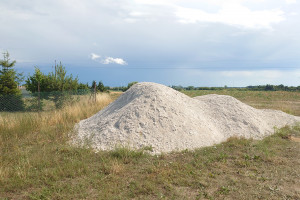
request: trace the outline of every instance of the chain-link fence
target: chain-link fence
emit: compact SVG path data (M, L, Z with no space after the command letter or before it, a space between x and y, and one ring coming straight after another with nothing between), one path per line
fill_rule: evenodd
M92 101L94 101L96 97L96 94L94 90L75 90L73 91L63 91L44 92L28 93L27 91L23 91L21 95L0 95L0 112L6 112L29 111L46 111L50 110L59 109L67 105L80 101L83 97L88 98Z

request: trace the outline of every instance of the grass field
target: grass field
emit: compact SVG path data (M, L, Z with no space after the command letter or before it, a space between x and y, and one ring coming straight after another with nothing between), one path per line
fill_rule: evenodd
M300 134L300 126L292 128L286 127L277 131L277 133L260 141L232 138L227 142L211 147L203 148L193 151L185 151L157 156L152 156L140 151L131 151L127 149L117 149L111 152L103 152L95 153L90 149L75 148L68 145L68 133L77 122L92 115L110 103L120 94L115 93L108 95L99 95L97 103L92 103L86 99L61 110L39 113L0 113L0 199L300 199L300 143L296 141ZM217 91L220 94L227 94L235 97L258 108L273 108L300 115L300 93L287 92L254 92L232 91ZM194 96L216 92L216 91L188 91L187 95Z
M182 91L187 95L193 97L202 95L211 94L229 95L234 97L247 104L259 109L272 109L281 110L287 113L295 115L300 116L300 92L296 92L274 91L248 91L228 90L194 90L190 91Z

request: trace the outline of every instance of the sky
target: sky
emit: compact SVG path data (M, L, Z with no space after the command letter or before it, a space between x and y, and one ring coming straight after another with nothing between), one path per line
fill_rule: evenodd
M16 69L26 75L33 73L35 65L46 73L53 70L54 62L62 62L68 72L79 78L80 82L102 81L107 86L124 86L133 81L155 82L167 85L198 86L216 86L241 87L250 85L281 84L292 86L300 86L300 0L150 0L21 0L0 0L0 52L8 51L12 60L17 60Z

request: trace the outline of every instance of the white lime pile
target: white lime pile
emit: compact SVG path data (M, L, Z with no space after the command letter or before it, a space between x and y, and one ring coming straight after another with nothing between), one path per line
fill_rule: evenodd
M279 128L286 125L292 125L298 121L300 121L300 117L292 116L280 111L270 110L262 110L256 109L245 104L232 97L223 95L208 95L191 98L166 86L154 83L145 82L136 84L107 107L88 119L83 120L76 125L74 131L75 133L72 142L78 145L88 145L96 150L110 150L114 148L123 146L135 149L151 146L155 153L168 152L187 149L193 149L220 143L233 136L240 137L259 139L274 133L274 126Z

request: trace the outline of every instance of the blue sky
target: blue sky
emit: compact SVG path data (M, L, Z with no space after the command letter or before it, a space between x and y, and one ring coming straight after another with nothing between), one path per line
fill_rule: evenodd
M54 60L62 62L69 72L79 77L80 82L103 81L105 85L114 86L125 85L132 81L150 81L168 85L221 86L226 85L230 87L264 84L271 84L300 85L300 2L296 0L181 0L71 0L0 0L0 20L1 24L0 39L0 52L8 50L13 59L17 60L17 69L27 74L33 72L35 65L45 72L51 71L54 64Z

